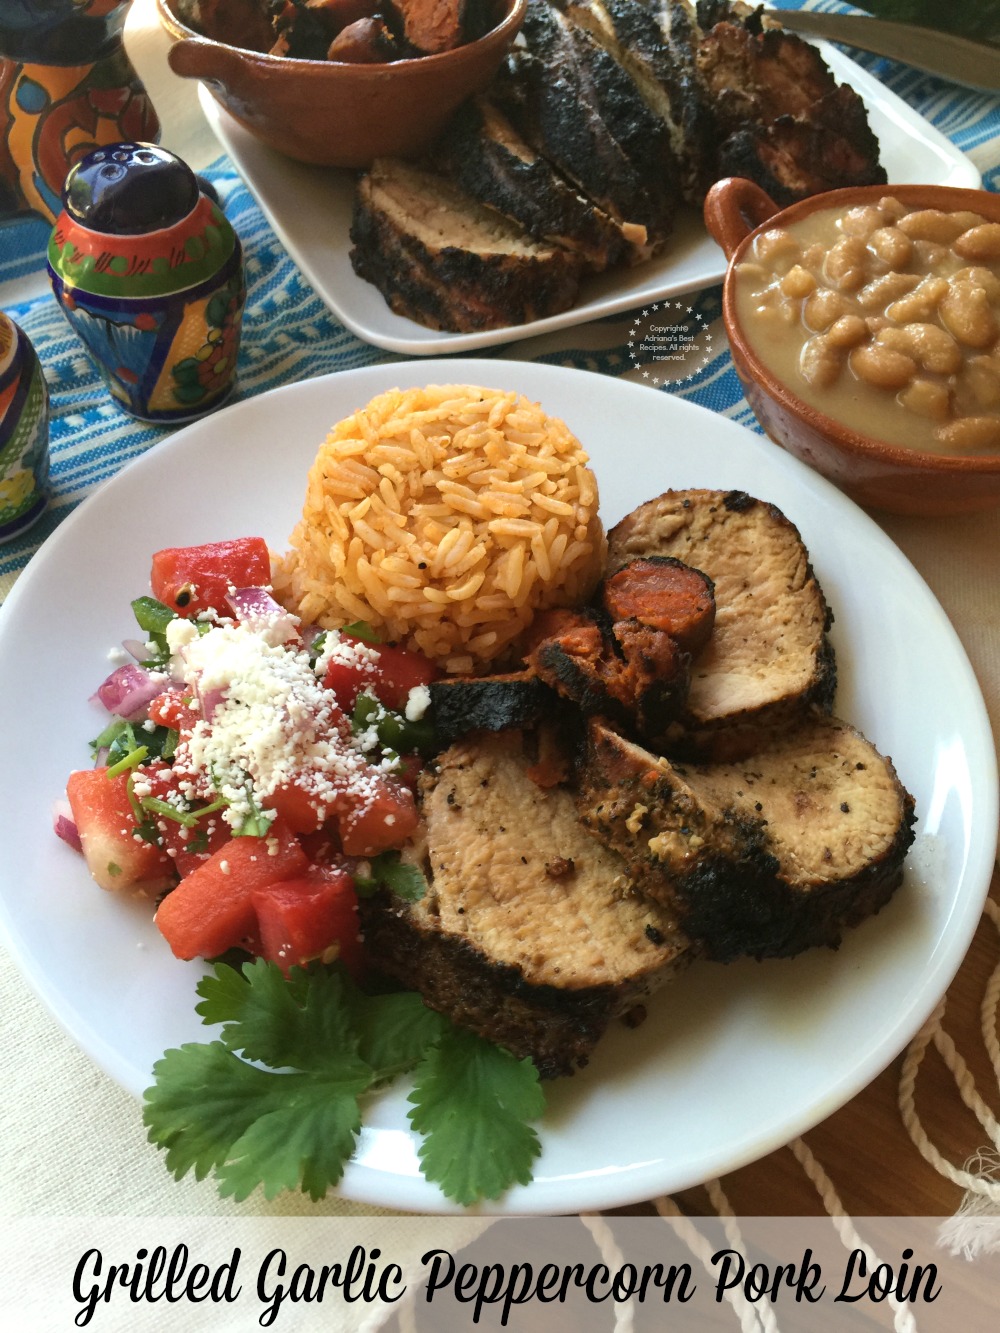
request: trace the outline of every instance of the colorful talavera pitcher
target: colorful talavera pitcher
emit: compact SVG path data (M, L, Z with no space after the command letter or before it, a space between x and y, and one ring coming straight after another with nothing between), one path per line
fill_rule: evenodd
M57 301L99 368L112 395L125 410L142 419L169 424L191 419L220 405L234 385L245 289L240 240L217 204L200 190L196 176L180 158L152 144L119 143L92 152L69 173L63 193L64 207L53 230L48 249L49 274Z
M59 212L61 187L71 166L96 147L125 139L156 140L160 129L154 109L123 47L122 30L132 0L0 0L0 219L19 213L36 213L51 222Z
M49 468L48 391L38 358L27 336L6 314L0 311L0 542L9 539L21 533L40 517L46 505Z

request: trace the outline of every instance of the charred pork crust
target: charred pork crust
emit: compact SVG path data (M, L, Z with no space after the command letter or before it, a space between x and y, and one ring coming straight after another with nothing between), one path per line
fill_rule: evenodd
M609 1023L669 978L690 956L671 910L636 896L620 858L589 835L577 817L572 795L564 788L541 790L529 778L530 759L520 732L508 732L454 745L420 781L427 836L428 893L416 904L382 893L360 904L365 939L384 971L408 987L418 990L429 1006L521 1057L531 1056L545 1078L567 1073L585 1064L594 1045Z
M571 307L578 293L580 261L566 249L538 242L502 215L473 201L449 179L393 159L377 160L358 184L351 230L351 261L356 273L377 286L395 312L435 328L467 332L522 323L554 314Z
M474 731L498 732L513 728L532 728L552 713L555 701L552 693L533 671L523 671L480 677L446 677L431 683L430 692L436 739L442 749Z
M869 125L864 104L856 92L846 84L839 85L815 47L793 34L732 15L706 30L700 39L697 60L714 123L715 154L708 173L714 179L737 174L753 179L783 206L818 192L841 187L886 183L887 175L879 160L879 144Z
M514 220L532 236L575 252L590 271L599 272L626 259L631 246L619 223L557 173L552 164L526 143L497 105L482 97L469 100L457 113L434 149L435 163L475 199Z
M589 31L633 79L644 102L665 126L677 164L682 197L698 208L710 183L713 119L705 88L697 69L697 46L701 34L692 7L684 0L565 0L562 6L572 21Z
M885 183L887 175L879 165L872 166L873 153L877 159L877 146L861 105L854 101L850 89L842 88L830 96L822 114L831 114L836 107L842 108L841 127L857 122L857 129L849 135L827 124L782 116L766 126L745 127L733 132L719 148L718 176L741 175L752 179L782 206L815 194L852 185Z
M547 615L551 630L535 642L526 659L529 667L554 691L586 715L604 714L655 742L665 735L682 710L688 689L690 657L671 635L632 618L614 621L597 610L583 612L561 611Z
M686 707L660 747L671 754L727 760L754 751L773 730L786 729L815 710L831 711L837 682L834 651L828 635L833 618L797 529L777 507L737 491L694 490L670 491L638 507L609 532L607 570L611 573L639 557L672 556L702 571L713 581L716 612L712 637L693 663Z
M819 715L738 764L678 764L646 752L599 720L591 721L578 801L581 819L596 837L621 855L641 892L675 911L683 929L706 957L724 962L740 957L789 957L815 945L837 947L844 931L879 911L901 882L903 861L913 838L913 800L901 785L893 767L857 730L834 718Z
M665 125L649 111L628 74L591 36L545 0L530 0L522 30L526 47L514 53L507 67L507 77L497 82L495 92L524 139L603 209L624 224L637 224L648 232L647 254L659 249L669 234L677 201L676 164Z

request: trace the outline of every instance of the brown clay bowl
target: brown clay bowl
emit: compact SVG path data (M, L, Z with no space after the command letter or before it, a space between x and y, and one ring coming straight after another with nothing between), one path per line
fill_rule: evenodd
M897 513L935 515L971 512L1000 506L1000 454L944 455L917 451L858 433L799 398L793 388L764 365L754 350L737 316L734 272L760 231L794 222L817 209L855 207L889 194L912 207L976 211L991 221L1000 222L1000 196L983 191L928 185L865 186L830 191L781 209L765 192L748 180L730 178L713 185L705 201L706 228L727 255L728 267L723 292L723 316L735 367L757 419L773 440L820 472L862 505Z
M346 63L277 57L202 38L177 17L176 0L156 0L161 23L176 40L167 55L171 69L180 76L202 80L219 103L255 137L282 154L308 163L364 169L378 156L416 156L427 148L463 100L488 85L521 27L527 0L505 0L504 16L491 31L479 39L448 52L383 64Z

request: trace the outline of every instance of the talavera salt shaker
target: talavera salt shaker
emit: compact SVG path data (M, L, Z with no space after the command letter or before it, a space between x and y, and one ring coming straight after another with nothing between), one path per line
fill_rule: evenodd
M27 336L6 314L0 311L0 542L20 534L40 517L46 505L49 467L48 391L38 358Z
M98 366L111 394L126 411L141 419L167 424L189 420L220 406L234 385L245 290L242 250L237 235L214 200L201 191L195 174L180 158L156 145L130 142L109 145L89 153L69 172L63 192L63 207L49 240L48 269L56 299Z

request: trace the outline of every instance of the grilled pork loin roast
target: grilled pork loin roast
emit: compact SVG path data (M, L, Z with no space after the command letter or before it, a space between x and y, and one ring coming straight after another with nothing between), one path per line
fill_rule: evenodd
M379 287L394 311L430 327L468 332L526 322L558 313L573 305L579 289L580 260L566 248L534 240L520 227L493 210L476 203L448 179L394 159L378 160L358 184L351 230L351 261L356 272Z
M611 1020L626 1013L688 960L688 947L670 909L636 895L620 857L589 835L578 819L571 792L564 788L541 790L528 775L533 759L521 732L510 731L457 744L439 756L436 767L422 778L429 892L412 904L384 892L360 903L365 939L385 971L422 995L427 1005L522 1057L530 1055L544 1077L566 1074L585 1064L591 1050Z
M827 633L833 620L797 529L776 507L737 491L692 490L671 491L638 507L608 533L608 570L610 574L640 557L671 556L704 572L714 583L715 619L711 637L693 664L685 709L662 742L669 752L728 759L752 752L771 731L792 725L812 709L831 710L836 682L835 657Z
M705 764L671 762L623 738L600 718L591 721L577 804L584 824L608 847L622 856L635 883L644 896L673 910L695 947L714 960L792 956L815 945L837 946L843 931L881 909L901 881L903 859L912 841L913 803L891 765L856 729L834 718L817 713L741 762Z
M511 729L534 728L552 713L556 702L550 690L533 670L524 670L481 677L461 676L444 676L429 685L436 741L442 749L475 731L496 732Z
M697 63L715 125L713 159L707 173L715 180L733 174L753 179L782 206L823 191L850 186L886 183L888 177L879 162L878 143L868 123L865 107L857 93L846 84L838 84L816 48L790 32L764 26L759 11L716 4L706 7L706 18L720 16L699 41Z
M457 205L457 223L426 234L427 193L440 194L440 186L425 183L374 208L382 225L371 225L370 179L363 176L351 256L357 273L377 285L393 309L424 324L460 332L516 324L562 308L571 284L562 285L549 265L546 290L533 303L518 292L505 301L503 270L482 261L497 250L498 238L482 240L497 228L500 246L520 255L533 243L566 250L577 270L595 271L648 258L667 245L680 201L701 208L708 185L725 175L754 179L782 204L839 186L886 181L863 102L848 85L839 85L815 49L743 4L712 0L695 9L690 0L529 0L521 36L486 94L461 108L429 158L463 190L443 200L445 210Z
M634 255L641 257L648 239L645 227L622 225L562 177L545 157L536 152L517 132L506 115L487 97L471 99L458 111L434 150L435 163L472 197L519 224L534 238L562 246L576 254L589 271L599 272Z

